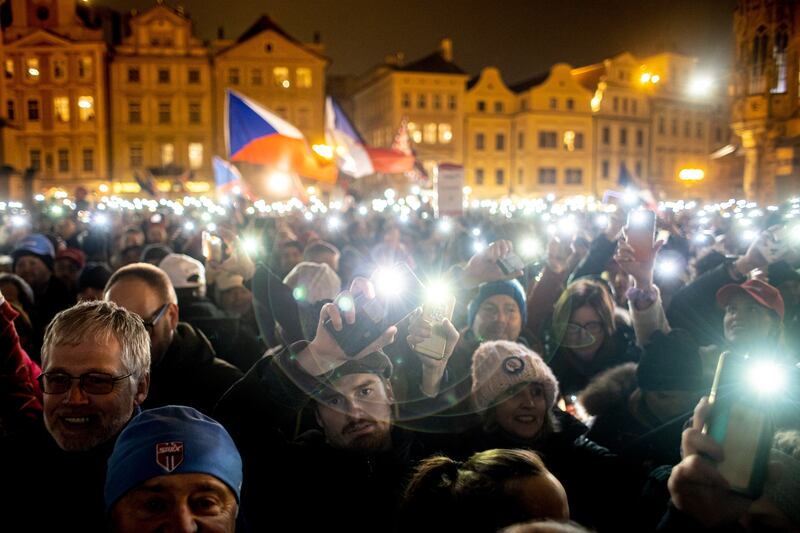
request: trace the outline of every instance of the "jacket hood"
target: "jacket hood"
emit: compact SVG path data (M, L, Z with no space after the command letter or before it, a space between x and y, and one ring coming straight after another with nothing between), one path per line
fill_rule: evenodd
M625 404L630 394L637 388L636 371L636 363L627 363L609 369L597 375L580 394L580 401L588 413L595 416L603 414L621 404Z

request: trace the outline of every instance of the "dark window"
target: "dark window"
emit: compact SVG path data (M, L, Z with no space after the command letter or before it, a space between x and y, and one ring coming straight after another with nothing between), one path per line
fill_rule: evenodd
M86 148L82 150L83 160L83 172L90 172L94 171L94 152L92 148Z
M495 113L503 113L504 111L504 107L503 102L497 100L494 104L494 109Z
M556 148L557 142L557 132L549 131L539 131L539 148Z
M501 151L505 149L505 138L504 134L496 134L495 141L495 148L497 151Z
M603 160L602 163L601 170L601 174L604 179L608 179L609 177L610 166L608 160Z
M505 180L504 175L504 170L502 169L496 169L495 175L495 179L496 185L503 185Z
M569 168L565 170L565 184L582 184L582 169L578 168Z
M539 184L556 184L556 169L548 167L546 168L538 168L538 180Z
M627 145L627 129L623 127L623 128L620 129L619 136L619 143L622 147Z
M28 120L33 121L39 121L39 100L32 99L27 101Z
M200 102L192 101L194 102L189 102L189 124L200 124L201 120L201 107Z
M130 144L130 168L137 168L143 166L143 146L140 144Z
M486 108L486 102L482 100L479 100L477 103L477 111L481 112L485 112Z
M169 124L171 121L171 106L170 102L159 102L158 107L158 122L161 124Z
M644 135L644 134L643 130L637 128L636 133L636 146L639 147L643 147Z
M555 98L551 98L550 101L549 106L550 104L550 109L557 109L557 99Z
M574 143L574 148L577 149L583 149L584 147L584 134L580 132L579 132L575 134Z
M411 104L411 97L409 93L405 92L402 95L402 97L401 104L403 108L410 108Z
M455 110L457 107L457 100L455 95L449 95L448 98L448 109L451 110Z
M673 118L671 122L671 135L673 136L677 136L678 134L678 120Z
M518 184L521 185L524 183L524 169L522 168L518 168Z
M665 135L665 121L664 117L659 117L658 122L658 133L663 135L664 133Z
M483 185L484 181L484 170L481 168L476 168L475 171L475 183L478 185Z
M35 171L41 170L41 150L30 150L29 154L30 158L30 168Z
M569 110L573 110L574 108L574 99L571 98L567 98L566 101L566 108Z
M632 109L632 114L636 115L637 113L637 107L638 103L637 99L632 99L631 103Z
M200 70L198 69L190 69L188 72L188 83L191 84L199 84L200 82Z
M136 83L140 82L140 71L139 67L129 67L127 73L127 78L129 83Z
M128 122L131 124L141 124L141 103L138 101L128 101Z
M520 150L524 148L524 144L525 138L524 132L519 132L518 135L518 149L520 149Z
M475 146L476 150L484 150L485 144L485 137L483 133L477 133L475 137Z
M635 173L636 177L641 177L642 175L642 162L640 161L636 161L635 166Z
M695 125L696 127L695 135L696 133L696 138L701 139L703 138L704 134L704 130L703 123L698 121Z
M619 110L619 99L618 97L614 97L613 100L613 111L616 112Z
M64 173L69 171L69 151L66 149L59 149L57 153L58 161L58 172Z
M434 109L441 109L441 95L439 94L434 94L432 98L432 104Z
M684 123L683 133L684 137L690 137L691 133L691 124L689 120L685 120Z
M7 118L10 122L15 120L15 104L14 100L7 100Z
M159 68L158 71L158 83L163 84L169 83L170 81L170 70L167 68Z
M238 68L231 68L228 72L228 83L231 85L238 85L240 82L240 72Z
M420 109L425 109L427 104L427 99L425 94L423 93L419 93L417 99L417 108Z
M602 136L602 142L605 146L610 144L610 128L607 126L603 127L601 134Z

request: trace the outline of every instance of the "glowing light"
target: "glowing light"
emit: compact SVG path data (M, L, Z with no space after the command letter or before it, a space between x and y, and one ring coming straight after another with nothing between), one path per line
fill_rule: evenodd
M358 209L358 211L359 215L363 216L367 215L368 211L367 207L365 206L360 206Z
M242 241L242 246L246 253L250 255L254 255L258 253L259 245L258 240L254 237L245 237Z
M373 274L371 278L377 292L386 297L395 297L401 294L405 287L402 276L392 267L378 267Z
M348 312L354 308L354 304L353 299L347 296L342 296L337 300L337 305L342 312Z
M475 241L473 245L473 248L474 252L478 253L482 252L485 248L485 244L481 241Z
M45 199L44 195L40 194L38 194L34 196L34 200L38 202L43 202Z
M631 189L627 189L623 196L623 202L627 205L634 205L639 201L639 197L636 191Z
M108 216L104 214L95 214L93 218L93 222L98 225L103 226L107 225L109 222Z
M92 102L89 100L83 97L79 99L78 103L78 107L82 109L91 109L92 107Z
M304 215L305 220L310 221L314 220L313 219L313 214L310 212L306 212Z
M448 233L450 232L452 228L452 224L449 219L443 219L439 222L438 227L439 231L443 233Z
M595 219L595 223L598 227L602 228L606 227L609 221L609 219L607 215L598 215Z
M64 211L62 207L57 205L55 205L51 207L51 213L55 216L60 216L62 215Z
M40 72L38 68L34 67L30 67L27 71L30 76L33 77L38 77L40 74Z
M748 381L753 388L759 393L765 395L775 395L781 393L785 389L787 382L787 373L781 366L771 361L758 361L753 364L748 373Z
M684 168L679 171L679 179L683 181L700 181L704 179L704 170L697 168Z
M426 282L426 302L433 304L441 304L450 298L452 294L452 290L449 284L445 280L439 279Z
M333 216L329 218L327 223L328 229L334 231L340 228L342 224L342 220L339 217Z
M709 94L713 88L714 84L711 77L705 75L701 76L698 76L692 79L689 84L688 89L689 94L693 96L705 96Z
M98 190L102 193L108 193L109 191L109 186L106 184L100 184L98 188Z
M556 196L554 193L550 193L546 195L546 199L548 202L552 202L555 201Z
M536 239L528 238L523 240L520 244L519 250L521 255L528 258L537 256L542 252L542 248L540 243Z
M27 224L27 222L26 218L20 215L15 215L11 217L11 222L14 227L19 227L23 226Z
M661 79L659 75L656 74L651 76L651 81L654 85L655 84L659 83L660 79Z
M389 188L384 191L384 197L388 200L392 200L396 197L396 193L393 188Z
M333 159L334 155L334 150L331 146L324 144L314 144L311 149L319 156L324 159L329 160Z
M419 195L421 191L420 187L416 185L415 185L411 187L411 193L414 195Z
M659 261L656 266L656 270L661 277L666 278L672 278L677 276L679 272L679 265L677 261L670 259L664 259Z
M284 88L288 88L290 87L290 83L289 80L284 80L281 82L281 86Z
M271 191L276 194L287 194L291 186L291 178L288 174L281 172L274 172L268 176L268 186Z
M742 239L745 243L749 243L755 240L758 236L758 232L754 230L750 229L749 229L742 232Z
M217 226L215 223L211 222L212 223L208 223L206 227L208 231L213 232L217 230Z
M293 298L297 301L305 301L307 294L307 289L301 285L294 288L292 292ZM341 310L342 307L340 299L339 305Z
M472 193L473 192L471 187L469 186L464 186L462 190L463 194L467 196L471 195Z
M640 81L643 83L647 83L651 81L651 74L647 72L641 74Z
M480 236L481 235L481 231L480 228L474 228L471 230L471 234L476 237Z
M184 229L187 231L193 231L195 228L194 222L188 221L184 224Z

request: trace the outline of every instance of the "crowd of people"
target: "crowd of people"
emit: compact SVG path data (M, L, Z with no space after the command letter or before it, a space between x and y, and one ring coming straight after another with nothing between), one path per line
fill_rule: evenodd
M692 203L649 205L639 199L607 203L543 201L519 208L476 206L457 217L437 217L431 203L388 198L377 206L349 201L329 209L271 209L236 198L224 202L38 200L29 206L0 204L0 497L5 531L248 531L297 530L536 532L627 531L800 532L800 232L798 200L764 208L742 201L702 206ZM727 391L721 386L721 360L772 370ZM657 222L651 240L633 239L632 216L653 211ZM736 431L758 435L758 448L745 457L731 442ZM730 475L730 463L747 473L755 465L744 485ZM724 439L711 429L726 420ZM740 410L722 417L722 404Z

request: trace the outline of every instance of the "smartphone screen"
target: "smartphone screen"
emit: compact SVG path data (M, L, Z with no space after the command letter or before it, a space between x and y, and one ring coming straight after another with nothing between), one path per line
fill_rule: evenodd
M354 357L376 339L388 328L398 323L423 304L425 288L410 268L404 262L387 269L378 269L371 279L375 287L376 297L370 300L359 294L354 299L356 318L353 324L344 324L341 330L337 331L329 319L325 321L325 327L348 357Z
M441 324L444 319L451 320L456 301L455 297L451 295L443 301L435 302L426 302L423 308L423 312L422 319L432 325L432 333L431 337L413 347L414 351L435 359L440 360L444 358L446 343L446 336L442 328Z
M221 263L223 260L222 239L221 238L206 231L202 232L202 248L203 254L207 261L211 261Z
M524 270L525 264L519 255L513 252L509 252L505 257L497 260L497 263L502 272L507 275L515 272Z
M629 212L628 216L626 232L627 240L628 244L633 248L636 259L640 261L646 261L651 259L656 227L656 215L652 210L640 209Z

